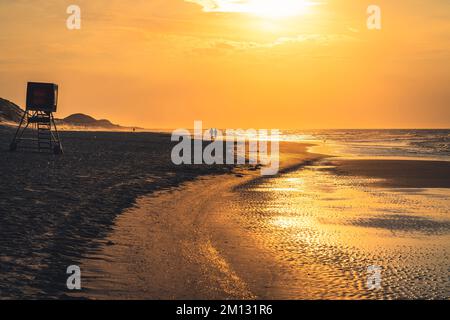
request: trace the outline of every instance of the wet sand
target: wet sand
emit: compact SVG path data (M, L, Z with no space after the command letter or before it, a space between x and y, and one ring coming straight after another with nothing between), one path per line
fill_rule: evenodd
M449 253L450 247L449 188L392 188L379 183L385 180L374 174L342 174L343 169L329 166L332 160L306 155L304 146L294 144L284 149L290 160L277 177L244 176L237 180L229 176L214 177L188 183L177 190L141 197L134 208L117 218L115 230L107 238L111 244L84 261L85 279L85 290L75 296L100 299L307 299L449 299ZM371 265L382 269L382 287L376 290L367 288L368 269ZM411 167L436 168L436 163L411 163ZM398 176L401 182L408 175L401 171Z
M235 197L234 189L243 183L263 179L259 170L242 170L237 174L202 178L195 181L185 183L178 188L140 197L133 208L127 210L116 219L114 228L107 238L101 241L101 249L86 257L82 262L81 267L83 271L83 292L70 294L76 298L109 299L252 299L261 298L267 287L267 279L278 277L277 273L282 271L267 253L267 257L256 241L248 237L247 233L231 220L221 221L224 210ZM308 144L282 143L281 172L288 171L322 159L321 155L307 153ZM241 275L243 271L256 276L257 280L251 280ZM229 259L228 252L237 259L242 261L238 263ZM267 269L268 264L273 268Z
M359 176L383 179L377 184L381 186L401 188L450 188L450 161L392 160L337 160L330 161L330 165L335 166L335 172L341 175L354 176Z
M449 299L450 193L448 188L424 188L425 183L416 188L394 188L392 183L385 185L385 179L371 173L371 166L364 175L359 171L352 174L339 162L306 153L307 145L292 144L283 148L286 161L281 174L275 177L263 177L249 173L238 179L228 175L189 182L176 190L145 196L138 200L135 207L125 212L117 219L114 230L107 238L110 244L83 261L82 267L85 272L84 290L74 296L101 299L328 299ZM373 291L366 286L371 265L382 269L382 287ZM399 169L408 168L408 162L397 168L399 187L409 174ZM410 166L431 169L438 167L435 162L421 163L412 162ZM371 163L375 169L386 164L382 161ZM391 171L388 178L395 181L396 175Z
M256 183L252 181L238 187L237 195L229 217L247 231L247 235L259 241L261 247L270 252L278 267L283 269L271 287L279 289L268 293L271 298L294 299L448 299L450 295L449 269L450 237L450 190L446 188L398 188L380 186L380 178L352 175L340 175L333 173L337 168L330 168L328 159L310 166L267 180ZM370 266L381 268L381 288L371 291L367 285Z

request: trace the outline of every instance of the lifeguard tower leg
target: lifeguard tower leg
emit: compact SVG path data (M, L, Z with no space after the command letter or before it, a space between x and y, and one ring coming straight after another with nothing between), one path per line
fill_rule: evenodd
M54 155L55 154L63 154L63 150L61 142L54 118L53 113L51 113L51 121L53 125L55 134L55 145L53 148Z
M24 112L19 125L15 133L13 140L10 145L10 150L11 152L16 151L18 143L23 134L23 133L28 126L28 121L25 127L23 128L21 132L20 133L20 129L21 129L25 119L28 115L28 112L26 111Z

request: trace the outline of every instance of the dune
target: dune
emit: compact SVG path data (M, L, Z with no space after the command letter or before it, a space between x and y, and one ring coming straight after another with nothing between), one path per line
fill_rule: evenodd
M112 122L106 119L100 119L98 120L88 115L80 113L76 113L62 119L55 119L59 129L68 131L72 130L79 131L124 131L137 130L142 131L142 128L132 127L127 127L112 123ZM24 111L21 107L10 101L2 98L0 98L0 123L4 125L14 126L19 123L23 115Z
M17 105L12 102L5 99L0 98L0 122L13 123L17 123L20 121L24 111Z

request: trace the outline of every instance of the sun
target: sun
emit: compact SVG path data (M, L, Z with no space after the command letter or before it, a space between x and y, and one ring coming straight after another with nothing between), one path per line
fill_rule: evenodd
M310 7L317 5L316 2L304 0L187 0L187 1L196 3L202 5L205 12L221 12L240 13L253 15L265 18L270 18L274 19L292 17L306 13Z
M296 16L305 13L312 3L302 0L250 0L243 4L242 12L255 15L262 17L269 18L283 18Z

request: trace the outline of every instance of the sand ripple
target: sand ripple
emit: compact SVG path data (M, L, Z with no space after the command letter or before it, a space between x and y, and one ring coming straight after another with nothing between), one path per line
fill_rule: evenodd
M269 248L285 267L283 276L278 279L283 298L341 298L414 299L418 298L433 299L450 297L449 261L450 237L450 189L389 189L374 186L377 181L367 178L337 176L319 167L310 167L304 170L288 173L280 176L243 185L237 191L241 195L239 201L233 202L235 212L240 218L241 225L254 235L264 247ZM382 267L382 287L378 290L368 290L367 283L369 266Z

